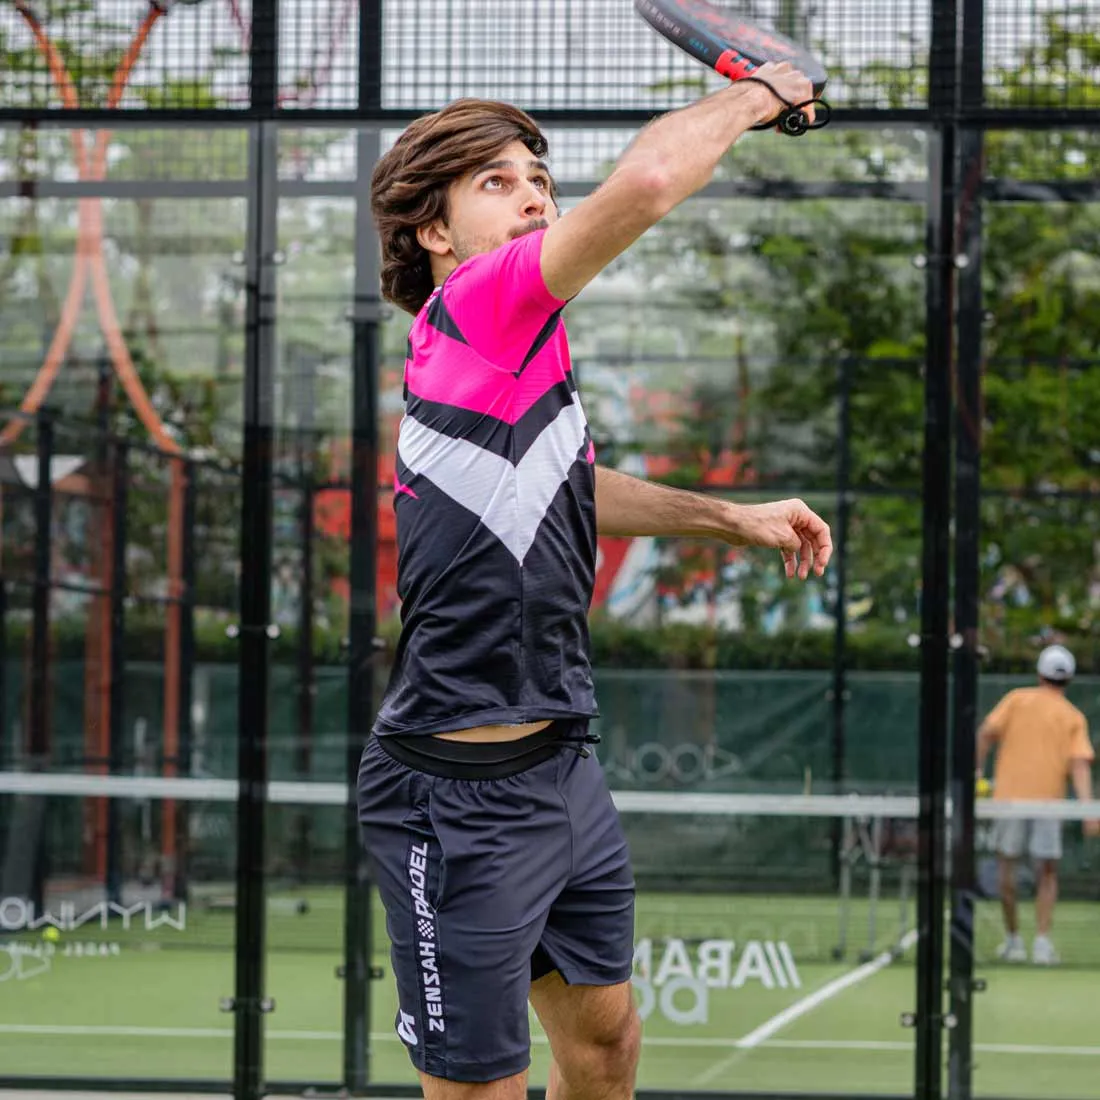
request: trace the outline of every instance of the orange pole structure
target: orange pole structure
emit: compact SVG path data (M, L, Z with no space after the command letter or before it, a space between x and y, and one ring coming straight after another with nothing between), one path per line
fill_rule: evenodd
M104 231L102 205L98 198L78 199L78 235L74 267L57 327L40 370L21 402L20 414L0 431L0 446L13 444L49 395L70 346L90 276L92 290L100 325L116 374L141 423L160 449L174 456L182 453L179 444L166 430L141 383L128 350L114 306L103 250ZM166 618L164 724L164 756L173 763L178 750L180 595L182 572L182 463L173 458L168 531L168 587L170 599ZM110 753L106 740L110 726L110 675L111 644L109 596L95 596L88 629L85 684L97 695L86 702L86 748L103 760ZM47 35L41 21L26 0L15 0L15 5L29 27L46 62L64 108L79 108L79 95L61 55ZM166 11L152 2L114 75L106 101L107 108L118 107L134 67L155 24ZM74 129L72 137L76 166L81 180L103 179L111 132L98 130L89 163L82 131ZM96 874L105 873L106 803L98 799L92 824ZM175 805L165 804L164 838L166 859L175 861ZM110 547L100 559L101 590L108 593L113 582ZM115 527L108 521L104 538L96 541L100 556Z

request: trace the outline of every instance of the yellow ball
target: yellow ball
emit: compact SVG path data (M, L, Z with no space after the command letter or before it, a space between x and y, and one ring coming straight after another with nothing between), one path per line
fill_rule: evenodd
M979 778L976 783L976 796L979 798L987 798L991 795L992 789L992 784L987 778Z
M42 933L42 938L50 942L56 942L60 940L61 936L60 932L55 926L47 926Z

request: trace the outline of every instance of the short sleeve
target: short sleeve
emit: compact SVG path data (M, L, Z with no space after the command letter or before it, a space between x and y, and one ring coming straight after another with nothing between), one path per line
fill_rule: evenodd
M550 319L558 314L566 303L549 292L541 272L541 249L546 230L536 230L509 242L490 252L473 257L458 267L444 283L442 294L446 310L467 342L483 356L509 369L517 367Z
M999 738L1003 735L1015 703L1014 692L1010 692L1001 699L986 718L985 723L995 737Z
M1085 760L1091 762L1096 758L1088 733L1087 721L1083 715L1078 715L1075 720L1070 749L1070 758L1076 760Z

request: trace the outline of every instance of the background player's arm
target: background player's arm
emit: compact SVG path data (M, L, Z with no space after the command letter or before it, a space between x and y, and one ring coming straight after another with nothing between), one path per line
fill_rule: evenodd
M1076 757L1071 763L1071 780L1076 798L1082 802L1092 801L1093 793L1091 767L1091 760ZM1082 823L1083 832L1086 837L1100 837L1100 820L1087 820Z
M993 746L1000 736L1000 731L996 724L993 713L982 724L978 730L976 752L976 774L979 778L984 775L986 761Z
M572 298L626 248L677 205L708 183L721 159L738 138L756 124L776 116L779 104L768 89L755 82L737 82L683 109L662 116L645 128L619 159L608 180L546 232L541 255L542 278L551 294L564 301ZM756 75L767 80L790 102L803 102L813 97L810 82L787 63L763 65Z
M1076 798L1080 801L1086 802L1092 800L1092 785L1091 760L1076 758L1071 761L1070 775L1073 788Z
M1093 796L1092 769L1094 754L1086 725L1083 718L1075 731L1070 760L1070 777L1075 796L1081 802L1091 801ZM1100 821L1083 821L1083 831L1085 836L1092 837L1100 836Z
M740 546L758 546L782 550L787 576L808 577L811 568L821 576L833 552L829 526L799 499L760 505L739 505L705 495L670 488L596 466L596 515L598 532L602 535L712 537Z
M1015 692L1009 692L997 704L984 720L978 731L976 749L976 774L979 778L983 775L987 758L994 745L1003 736L1005 728L1015 701Z

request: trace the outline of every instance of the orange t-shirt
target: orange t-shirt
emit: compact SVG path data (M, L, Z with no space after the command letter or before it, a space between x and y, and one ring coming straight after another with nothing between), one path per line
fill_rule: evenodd
M1064 798L1072 760L1081 759L1091 761L1095 758L1084 714L1058 691L1038 686L1010 691L995 707L986 720L996 739L997 750L994 777L994 798L1001 800L1055 800Z

